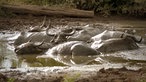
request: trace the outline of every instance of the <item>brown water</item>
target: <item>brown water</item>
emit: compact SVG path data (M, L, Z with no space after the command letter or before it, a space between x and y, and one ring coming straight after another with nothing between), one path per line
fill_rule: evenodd
M75 57L69 56L64 56L57 58L56 59L51 57L49 58L37 58L35 57L40 56L43 54L35 55L37 54L25 55L19 55L15 54L13 46L10 44L13 43L13 37L19 34L19 32L11 32L13 33L6 32L6 34L0 33L0 67L3 68L7 68L18 67L22 68L29 67L50 67L55 66L78 65L96 65L113 64L117 64L131 66L131 65L142 66L146 66L146 45L139 45L140 47L140 49L134 50L124 51L114 52L116 53L105 54L98 56L73 56ZM122 23L124 22L120 23L126 25L131 25L135 27L131 28L129 27L123 28L116 28L120 30L123 29L134 29L136 30L136 34L141 36L145 37L146 30L145 26L146 26L146 22L144 21L145 23L143 23L140 21L131 22L126 21L126 22ZM111 23L111 25L118 25L115 23ZM9 38L9 42L8 40Z

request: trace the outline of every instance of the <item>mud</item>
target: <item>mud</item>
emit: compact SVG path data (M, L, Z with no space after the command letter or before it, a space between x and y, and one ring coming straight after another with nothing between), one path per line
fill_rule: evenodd
M10 81L15 82L48 82L145 82L146 80L146 69L136 69L138 70L130 69L125 68L127 67L117 68L115 69L111 68L105 69L103 68L98 71L97 70L96 68L94 70L90 70L87 68L88 70L84 71L82 70L76 69L76 67L59 67L54 68L56 67L52 68L48 68L38 69L34 68L33 70L31 69L28 70L28 67L26 71L26 68L25 71L19 70L13 70L1 71L0 76L0 81L2 82L6 82ZM84 67L77 67L78 68L85 68L87 67L82 66ZM93 66L95 67L97 66Z

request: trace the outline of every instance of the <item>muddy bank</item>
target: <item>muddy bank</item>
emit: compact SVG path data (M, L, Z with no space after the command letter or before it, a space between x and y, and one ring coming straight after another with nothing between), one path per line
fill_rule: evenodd
M119 25L119 23L121 24L132 25L136 27L137 27L137 26L142 28L144 27L145 29L146 25L145 27L146 19L144 18L137 18L122 16L118 16L106 17L106 18L104 17L96 16L92 18L72 18L66 17L68 18L62 18L52 17L48 16L46 22L46 24L48 24L50 19L52 24L52 25L56 26L57 25L65 25L63 26L68 25L73 26L73 25L75 26L80 25L84 25L98 23L102 23L110 25L114 25L116 27L121 27L117 25ZM16 30L20 31L25 29L29 29L30 26L36 26L41 25L44 18L44 16L40 16L26 15L15 15L17 16L7 17L0 17L0 28L1 32L3 30L10 30L15 31L13 30L18 31Z
M3 17L0 17L0 30L17 30L21 31L23 29L29 29L30 26L36 26L41 25L44 18L44 16L39 16L35 17L37 16L25 15L21 15L23 16L18 16L10 18L8 17L9 18L5 17L7 18ZM82 22L86 22L91 20L93 19L88 19L84 18L80 19L81 18L61 18L51 17L47 17L46 23L47 25L50 19L53 26L54 25L70 25L68 24L76 25L79 21Z
M27 70L23 68L24 71L22 71L22 69L17 70L13 69L5 71L1 71L0 76L0 81L3 82L9 82L7 81L17 82L49 82L47 81L52 82L145 82L146 80L146 69L139 69L135 70L131 69L128 69L125 67L115 69L111 68L105 69L100 69L100 70L96 68L92 69L87 68L86 70L80 70L75 68L82 68L82 67L52 67L52 69L45 67L47 68L36 69L38 68L30 69L27 68ZM83 67L84 68L85 68L84 66Z

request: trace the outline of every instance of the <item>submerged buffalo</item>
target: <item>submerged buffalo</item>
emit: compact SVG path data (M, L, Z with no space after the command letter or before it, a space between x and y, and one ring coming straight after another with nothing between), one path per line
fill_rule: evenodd
M49 31L50 27L52 27L50 24L47 29L45 30L47 31L39 32L32 32L34 33L30 32L32 33L28 32L21 32L21 33L15 41L14 44L16 46L21 45L21 44L29 41L30 40L33 42L42 42L40 41L44 40L44 42L51 43L49 42L53 40L52 39L56 40L54 42L58 43L56 42L60 43L58 42L64 42L65 39L66 41L66 36L70 36L74 34L75 30L71 31L73 32L68 33L62 32L62 31L56 34L50 34Z
M17 46L27 42L30 40L33 42L42 42L40 41L45 40L45 42L50 42L53 38L53 36L49 36L45 34L47 33L44 31L42 32L33 32L35 33L21 32L21 33L15 41L14 44L14 46Z
M53 42L54 44L63 43L61 42L66 42L67 41L67 37L70 36L71 36L75 33L76 29L72 28L73 29L60 30L62 31L55 34L51 34L49 33L49 29L46 29L46 34L49 36L54 36L54 38L50 41Z
M106 40L100 41L101 42L97 41L96 41L90 46L93 48L101 52L105 53L119 51L126 50L130 50L139 48L139 47L136 43L132 38L127 36L128 37L120 38L114 38Z
M105 31L99 34L92 37L91 40L95 41L104 40L110 39L113 38L121 38L124 33L125 32L117 31L113 31L105 30Z
M135 42L143 44L146 44L146 38L136 35L125 34L125 33L121 36L124 37L130 36Z
M85 26L84 26L82 30L77 31L73 36L69 36L68 39L68 41L86 41L91 40L89 39L97 34L101 33L102 30L98 28L92 26L92 27L88 25L87 25Z
M92 41L95 41L106 40L114 38L121 38L129 36L136 42L139 43L141 41L142 37L131 34L133 33L129 34L127 34L131 32L126 33L128 32L117 31L113 31L105 30L105 31L99 34L94 36L94 37L91 38Z
M71 41L87 41L92 37L87 31L83 30L79 31L76 35L68 37L68 40Z
M96 50L91 48L92 47L87 46L86 43L79 41L69 41L71 42L66 42L55 46L49 50L48 50L46 54L55 56L62 55L98 55L101 53L97 51Z
M53 45L49 43L45 43L44 41L40 42L33 42L29 41L27 42L22 44L16 47L15 48L15 53L18 54L37 54L42 53L46 51L50 48L54 46Z

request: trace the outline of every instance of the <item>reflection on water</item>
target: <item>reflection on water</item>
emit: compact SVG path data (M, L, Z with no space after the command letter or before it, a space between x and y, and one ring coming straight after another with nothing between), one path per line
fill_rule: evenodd
M121 65L124 64L132 65L130 64L139 65L146 65L146 45L139 45L140 47L140 49L134 50L124 51L114 52L116 53L105 54L98 56L60 56L54 57L40 58L36 58L37 56L41 56L39 55L34 54L28 55L17 55L15 54L13 46L11 44L15 39L16 37L13 36L20 34L17 32L12 34L8 33L9 34L4 34L0 33L0 67L3 68L20 67L18 68L35 67L57 66L74 65L102 65L110 63L114 64L121 63ZM136 34L141 36L145 37L146 28L141 28L137 27L133 29L137 30L136 31ZM130 28L123 28L126 29L132 29ZM120 28L119 30L121 30Z
M0 42L0 63L1 61L0 67L4 67L8 68L13 67L17 67L18 60L16 55L11 49L10 51L7 45L7 42Z
M1 63L2 67L10 68L12 66L12 62L11 59L5 58Z
M94 60L99 56L74 56L68 55L66 56L56 56L58 57L53 56L53 58L57 61L64 63L66 65L71 65L69 66L74 65L86 65L91 63L92 61L92 65L94 61L94 65L95 64ZM98 62L100 61L96 62L96 64L101 62Z
M39 55L31 54L33 55L24 55L18 56L18 58L21 63L20 65L23 66L21 65L25 66L36 67L40 67L53 66L63 66L65 65L61 63L56 61L52 58L44 58L46 59L42 58L35 58Z

